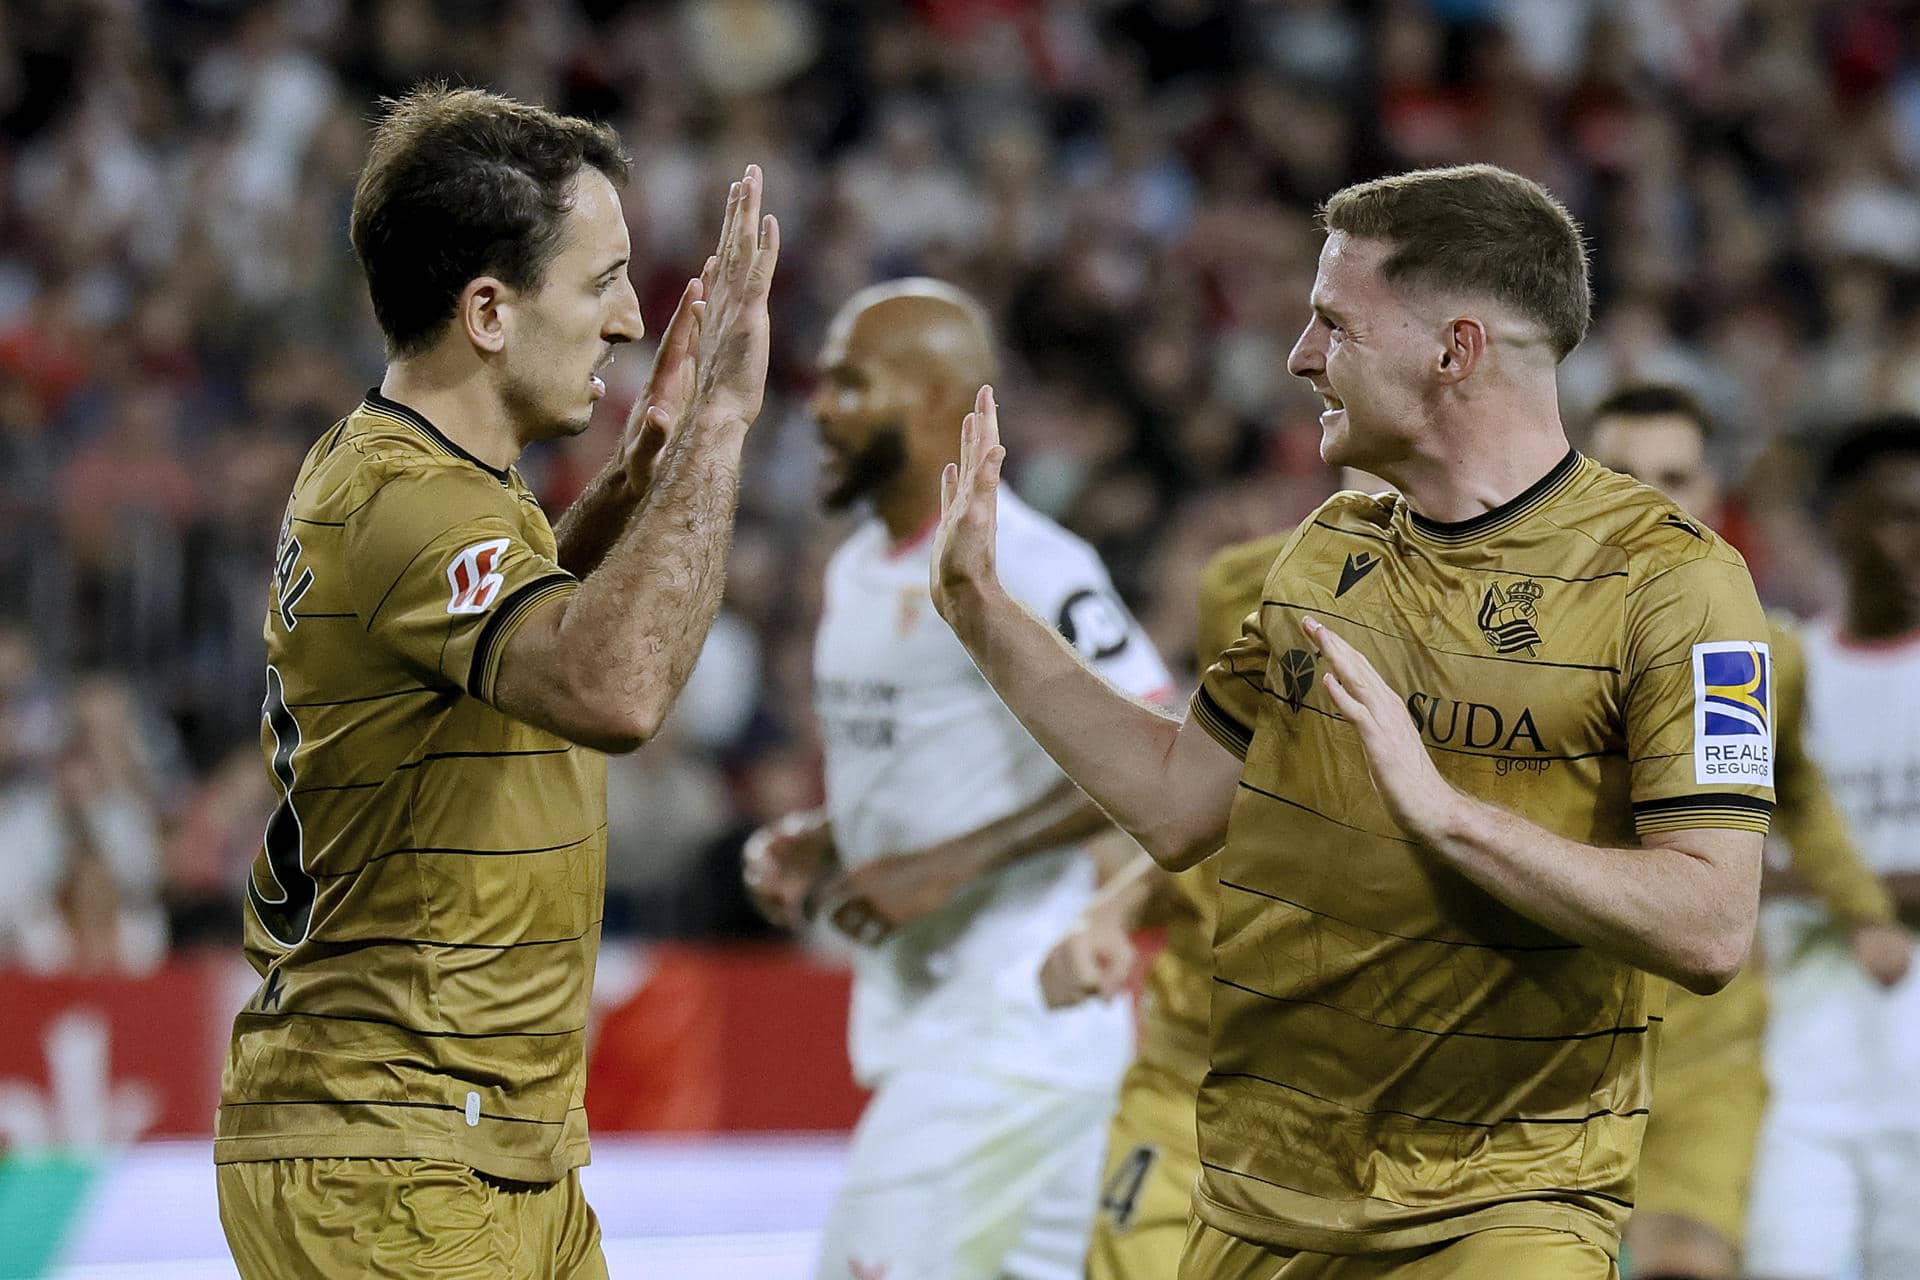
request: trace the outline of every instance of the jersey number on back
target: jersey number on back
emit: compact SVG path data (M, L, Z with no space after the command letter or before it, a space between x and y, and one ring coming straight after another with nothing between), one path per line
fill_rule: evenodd
M257 875L250 871L247 880L247 897L254 913L274 941L289 948L304 940L309 930L318 885L304 867L303 828L292 799L296 777L292 761L301 741L301 731L286 702L282 676L273 665L267 667L267 694L261 711L275 742L270 768L283 796L268 822L264 838L265 861L278 896L271 896L260 888Z
M1117 1231L1126 1231L1130 1226L1136 1211L1141 1193L1159 1153L1156 1147L1141 1144L1132 1149L1122 1160L1111 1175L1101 1193L1100 1209L1108 1215Z

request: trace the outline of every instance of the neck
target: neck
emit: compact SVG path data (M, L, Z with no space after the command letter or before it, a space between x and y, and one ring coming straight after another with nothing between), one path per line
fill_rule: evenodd
M1412 509L1430 520L1449 524L1474 518L1517 497L1563 459L1570 448L1554 399L1523 412L1477 414L1470 425L1417 442L1406 457L1381 466L1378 473L1402 492Z
M939 515L941 464L927 465L910 457L898 476L882 491L875 496L874 508L887 530L891 542L898 543L919 535Z
M447 438L491 467L502 471L514 465L526 443L519 437L496 391L469 360L464 369L454 369L455 360L432 350L420 356L397 359L390 363L380 386L381 395L405 405L429 420Z
M1845 633L1848 638L1863 641L1880 641L1901 638L1920 628L1920 612L1901 593L1887 590L1884 580L1875 575L1863 581L1857 580L1850 584L1845 614Z

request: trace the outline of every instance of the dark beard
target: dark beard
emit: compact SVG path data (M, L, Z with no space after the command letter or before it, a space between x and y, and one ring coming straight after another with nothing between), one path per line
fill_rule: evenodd
M877 429L857 452L847 458L840 480L822 496L823 507L830 512L844 511L896 477L906 465L907 453L903 428L897 424L891 424Z

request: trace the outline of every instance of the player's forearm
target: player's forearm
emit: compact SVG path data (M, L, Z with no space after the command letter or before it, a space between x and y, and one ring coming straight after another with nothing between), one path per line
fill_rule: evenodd
M656 733L691 672L721 602L733 528L746 424L730 422L702 425L689 420L676 434L661 458L649 495L569 605L563 625L562 659L574 666L590 697L612 711L640 742Z
M632 490L617 451L563 514L554 529L560 565L576 577L584 578L597 569L618 539L636 506L638 496Z
M960 879L970 879L1085 838L1110 827L1110 820L1075 784L1064 779L1057 786L1031 804L964 835L931 847L924 852L952 858Z
M1798 731L1798 715L1782 718L1774 827L1787 843L1798 888L1823 902L1836 920L1849 925L1889 923L1894 917L1894 905L1886 890L1858 850L1820 769L1806 752Z
M1428 833L1425 842L1444 860L1514 910L1572 941L1615 957L1705 995L1729 982L1750 950L1757 912L1760 837L1753 836L1750 856L1720 861L1669 848L1602 848L1560 837L1510 812L1463 795L1440 831Z
M1169 830L1166 771L1181 724L1164 713L1121 694L1087 667L1057 632L995 584L969 590L948 620L985 678L1034 739L1086 795L1157 858L1175 842Z

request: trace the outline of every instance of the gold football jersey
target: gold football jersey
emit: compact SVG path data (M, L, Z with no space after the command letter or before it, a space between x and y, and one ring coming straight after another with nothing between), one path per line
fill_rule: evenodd
M1438 767L1453 785L1560 835L1607 849L1649 833L1705 826L1765 831L1773 796L1767 627L1740 556L1654 491L1573 453L1511 503L1452 525L1414 515L1395 495L1338 494L1293 532L1271 567L1259 607L1195 693L1193 715L1245 763L1220 864L1209 1070L1197 1104L1203 1176L1195 1207L1213 1227L1275 1247L1339 1253L1406 1248L1505 1224L1564 1229L1612 1249L1632 1203L1636 1159L1651 1099L1650 1040L1665 984L1627 964L1570 942L1514 911L1406 838L1373 791L1361 742L1328 699L1302 617L1317 616L1359 648L1403 698Z
M246 953L264 981L237 1017L222 1086L215 1155L218 1162L295 1157L445 1158L509 1179L550 1182L587 1159L583 1042L604 897L605 757L508 717L490 704L501 651L535 606L578 589L558 563L552 528L517 471L496 471L466 454L411 409L373 394L318 441L303 463L283 523L265 627L268 660L261 745L280 797L247 883Z
M1139 1061L1168 1071L1197 1090L1206 1071L1217 870L1217 860L1211 859L1170 878L1171 896L1164 947L1149 970L1144 984L1137 1055ZM1268 570L1287 537L1272 535L1220 551L1207 565L1201 578L1195 651L1203 663L1228 648L1240 632L1243 619L1258 607Z

